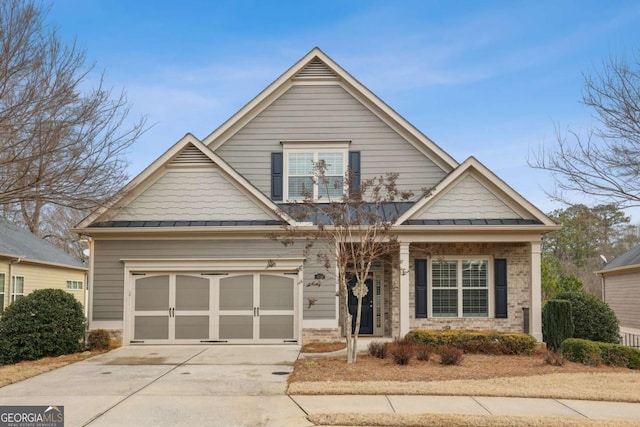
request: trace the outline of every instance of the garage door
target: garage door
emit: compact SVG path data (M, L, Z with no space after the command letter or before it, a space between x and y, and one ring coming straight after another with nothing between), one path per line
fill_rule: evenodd
M227 274L199 273L134 273L133 278L130 342L150 344L159 343L278 343L297 341L296 324L296 297L294 276L282 274L242 273Z

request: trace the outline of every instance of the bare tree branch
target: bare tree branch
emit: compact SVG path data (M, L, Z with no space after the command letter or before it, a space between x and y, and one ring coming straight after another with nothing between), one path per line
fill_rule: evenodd
M63 43L54 29L50 29L44 22L46 11L35 1L7 0L0 3L0 200L1 214L19 219L33 232L41 233L40 226L51 205L82 210L95 209L127 181L125 153L145 129L145 118L132 122L129 118L130 109L125 92L115 93L105 87L102 75L92 89L86 90L95 71L95 66L86 64L86 54L73 43L69 45Z
M591 76L585 76L582 103L594 110L595 117L602 125L583 134L570 130L565 134L557 130L556 146L549 150L541 149L536 155L530 156L529 163L531 167L548 170L555 177L556 187L546 193L554 199L571 204L571 192L591 196L601 203L614 203L623 207L640 206L640 59L636 54L631 62L621 59L612 58L605 62L601 71Z

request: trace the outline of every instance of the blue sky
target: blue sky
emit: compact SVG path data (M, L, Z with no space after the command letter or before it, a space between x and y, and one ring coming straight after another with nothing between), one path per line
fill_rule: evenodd
M549 201L543 190L554 184L548 173L527 167L527 157L543 145L552 146L558 129L584 130L595 123L590 111L579 103L584 73L594 72L610 55L625 56L640 48L640 3L636 1L360 1L356 0L290 1L194 1L62 0L52 2L47 22L56 26L63 40L76 41L105 74L106 84L117 90L124 88L132 105L132 116L146 115L153 126L134 146L129 156L131 177L137 174L188 132L204 138L316 45L461 163L472 154L520 193L546 212L560 206Z

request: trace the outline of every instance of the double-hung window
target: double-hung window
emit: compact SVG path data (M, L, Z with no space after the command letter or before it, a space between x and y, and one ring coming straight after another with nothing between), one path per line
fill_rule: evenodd
M490 275L489 266L489 259L469 258L432 260L431 267L431 313L433 317L488 317L490 309L489 292Z
M24 276L12 276L11 291L11 303L15 302L18 299L24 297L24 288L25 280Z
M283 143L285 159L284 165L285 177L284 183L285 187L284 191L285 200L293 201L307 199L311 199L320 201L339 200L345 192L345 177L348 161L348 143L289 143Z

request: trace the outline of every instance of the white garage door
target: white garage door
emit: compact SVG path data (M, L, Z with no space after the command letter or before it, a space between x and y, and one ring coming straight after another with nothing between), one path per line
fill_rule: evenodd
M132 277L132 320L129 333L131 343L153 344L158 343L278 343L297 341L296 322L296 297L294 276L281 274L247 273L218 274L178 273L135 273Z

